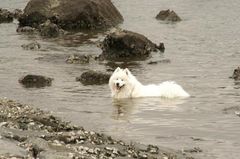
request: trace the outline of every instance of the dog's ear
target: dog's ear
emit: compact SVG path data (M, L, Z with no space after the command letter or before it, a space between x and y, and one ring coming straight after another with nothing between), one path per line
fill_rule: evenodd
M120 71L122 69L119 67L117 67L114 72L115 73Z
M127 69L129 68L125 68L124 71L126 74L126 75L130 75L132 73Z

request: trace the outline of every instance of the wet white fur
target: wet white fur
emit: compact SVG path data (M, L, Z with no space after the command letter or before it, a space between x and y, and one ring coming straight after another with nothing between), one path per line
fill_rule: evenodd
M168 81L161 83L157 85L152 84L150 85L143 85L137 80L135 76L133 76L131 72L126 68L127 69L122 69L118 67L114 72L110 78L109 83L109 85L111 90L111 94L113 98L127 98L148 97L153 97L174 98L185 98L190 96L181 86L176 83L172 81ZM117 84L123 87L119 89L117 89L116 85Z

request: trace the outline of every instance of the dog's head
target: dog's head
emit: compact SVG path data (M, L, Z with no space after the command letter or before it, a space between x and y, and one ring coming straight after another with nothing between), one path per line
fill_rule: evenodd
M109 81L109 85L112 91L117 92L119 92L124 89L129 82L130 78L130 74L131 74L129 70L126 68L127 69L122 69L118 67L113 73Z

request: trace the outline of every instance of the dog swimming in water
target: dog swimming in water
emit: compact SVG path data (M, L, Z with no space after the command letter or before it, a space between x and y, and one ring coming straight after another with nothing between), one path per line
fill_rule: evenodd
M118 98L116 99L124 98L128 98L149 97L153 97L172 98L185 98L190 96L182 87L173 81L166 81L159 84L155 84L145 85L141 84L131 72L126 68L127 69L122 69L118 67L115 70L111 76L109 80L109 86L111 90L111 94L113 98Z

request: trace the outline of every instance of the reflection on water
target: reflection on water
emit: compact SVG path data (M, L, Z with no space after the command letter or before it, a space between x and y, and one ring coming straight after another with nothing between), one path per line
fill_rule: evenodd
M177 111L180 109L179 105L183 104L185 100L183 99L174 99L154 98L134 98L132 99L113 99L113 101L112 103L114 108L113 111L113 116L112 114L113 119L118 120L128 120L133 114L137 114L144 111L156 111L154 112L167 110L170 111Z
M118 99L113 99L113 108L114 106L113 113L113 119L118 120L126 120L130 117L134 110L135 105L134 104L134 100L130 99L122 99L116 100Z

